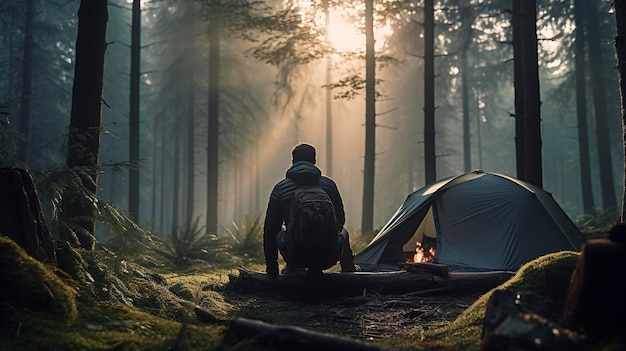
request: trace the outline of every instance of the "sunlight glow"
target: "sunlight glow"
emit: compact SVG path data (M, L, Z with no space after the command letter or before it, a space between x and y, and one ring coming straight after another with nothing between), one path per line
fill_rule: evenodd
M365 36L351 23L347 22L338 12L332 12L329 17L328 40L335 49L339 51L355 51L364 49L365 43Z
M364 10L364 4L362 3L354 7L334 6L329 9L329 17L328 40L334 49L340 52L360 51L365 50L364 18L361 17ZM319 38L324 40L324 34L326 31L326 19L322 9L314 5L313 0L298 0L294 2L301 9L300 14L304 19L312 20L315 25L317 32L321 33ZM375 50L379 51L383 49L387 37L394 33L390 24L376 20L375 37ZM294 1L288 1L286 3L293 4Z

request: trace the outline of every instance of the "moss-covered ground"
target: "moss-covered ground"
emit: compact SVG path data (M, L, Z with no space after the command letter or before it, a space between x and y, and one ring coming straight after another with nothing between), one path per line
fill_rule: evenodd
M479 350L483 319L487 302L493 290L483 295L422 298L400 297L363 297L345 298L314 304L275 296L242 294L228 290L229 278L237 274L236 264L211 264L199 261L182 268L171 264L157 255L141 254L119 254L106 250L80 251L87 277L82 280L33 259L12 241L0 235L0 350L226 350L223 343L229 320L240 317L287 325L296 325L318 331L359 338L395 350ZM542 257L525 265L514 278L499 287L536 293L554 299L557 310L563 306L570 277L579 256L573 252L562 252ZM216 320L202 322L194 313L196 306L207 312ZM263 270L263 265L252 260L245 263L248 268ZM379 331L366 331L367 323L376 324L377 319L381 325ZM370 313L368 319L358 315Z

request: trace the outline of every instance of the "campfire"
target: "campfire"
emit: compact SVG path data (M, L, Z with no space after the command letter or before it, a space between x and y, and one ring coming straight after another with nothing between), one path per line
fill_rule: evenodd
M448 266L433 262L436 254L436 244L435 240L427 240L424 245L420 242L416 242L416 248L412 256L410 251L405 253L406 262L399 264L400 269L412 272L426 272L443 277L448 277L450 270Z
M425 250L422 246L421 242L416 242L416 248L415 253L413 257L413 262L428 262L432 261L435 255L436 251L434 247L430 247L428 251L425 251Z

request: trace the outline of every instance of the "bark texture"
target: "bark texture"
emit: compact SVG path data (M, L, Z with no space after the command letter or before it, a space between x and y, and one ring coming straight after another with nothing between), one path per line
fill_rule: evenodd
M71 116L66 163L69 167L78 166L98 166L99 156L101 121L101 113L105 51L107 46L106 39L106 28L108 19L107 0L81 0L78 16L79 20L76 44L76 54ZM78 234L79 243L82 248L93 250L95 243L95 224L93 200L88 198L73 196L67 192L64 198L63 214L66 219L72 219L86 231ZM97 191L98 177L97 171L94 169L89 176L83 177L82 184L87 190L95 195ZM67 237L62 239L71 239Z
M0 168L0 235L4 235L9 237L25 250L28 254L42 262L56 263L53 239L48 229L37 192L31 176L26 170L15 168Z

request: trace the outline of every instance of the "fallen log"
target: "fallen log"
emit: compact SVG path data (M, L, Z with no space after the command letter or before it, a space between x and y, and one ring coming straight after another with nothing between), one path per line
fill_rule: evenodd
M405 270L411 272L417 272L422 271L431 273L438 276L448 277L450 272L450 268L446 265L439 264L430 262L409 262L405 263L401 263L399 266L400 269Z
M346 350L357 351L385 351L385 349L373 344L358 340L319 332L310 331L303 328L291 326L274 325L259 321L242 318L237 318L230 323L224 342L231 345L236 344L252 344L269 348L280 351L282 350L315 351L321 350L328 351L342 351Z
M230 287L236 290L251 292L271 292L304 298L314 298L344 296L355 296L366 295L369 290L382 294L400 293L430 288L434 281L434 275L424 272L414 272L409 273L405 271L385 272L359 272L349 273L331 272L315 278L309 277L304 273L281 275L276 278L272 278L261 272L256 272L240 267L238 277L232 277Z
M513 276L513 272L451 272L448 277L440 277L428 272L419 271L413 272L403 271L381 272L356 272L352 273L330 272L314 279L303 273L284 275L272 278L261 272L252 271L243 267L239 267L239 276L232 276L228 288L246 292L268 292L303 298L311 298L366 295L370 291L380 294L402 294L421 291L448 293L461 293L487 291L503 283Z

